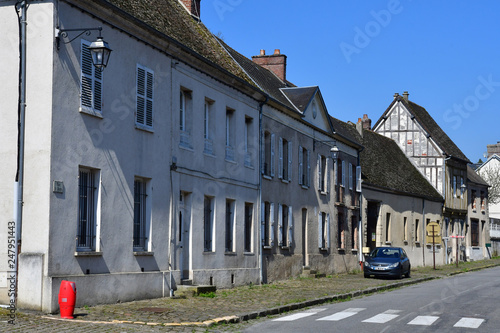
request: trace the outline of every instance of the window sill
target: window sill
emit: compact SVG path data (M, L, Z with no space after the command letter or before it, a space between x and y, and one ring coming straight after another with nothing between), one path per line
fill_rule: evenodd
M284 250L289 251L290 249L290 247L288 246L280 246L281 250Z
M133 254L135 256L154 256L154 252L144 251L134 251Z
M236 252L230 251L226 251L224 254L227 256L236 256L237 254Z
M151 127L136 123L135 124L135 128L138 130L140 130L151 133L154 133L154 129Z
M103 252L87 251L76 251L74 254L75 257L93 257L102 256L103 254Z
M215 255L215 252L213 251L205 251L204 250L203 255Z
M351 252L353 254L357 254L358 253L358 249L352 249Z
M226 156L225 161L233 164L237 164L237 162L233 159L228 159Z
M289 180L285 179L281 179L281 182L287 184L289 183Z
M255 253L251 252L244 252L244 256L255 256Z
M337 248L337 251L340 252L345 252L346 249L344 248Z
M326 252L330 249L328 248L319 248L319 250L323 252Z
M416 242L415 243L416 248L417 247L421 247L421 243L422 242L418 241Z
M214 158L217 156L212 152L205 151L203 152L205 156L213 158Z
M305 190L308 190L309 188L309 186L305 185L301 185L301 188Z
M264 175L262 176L264 179L271 180L272 180L272 177L268 175Z
M408 245L409 241L408 243L408 240L403 240L404 245Z
M103 119L103 117L102 112L96 111L93 110L80 107L79 110L79 112L85 114L101 119Z
M252 166L254 165L249 164L245 164L244 166L249 169L255 170L253 169L256 169Z
M392 245L392 242L390 241L385 241L385 243L383 244L388 245Z
M320 194L322 195L326 195L325 196L329 193L323 190L320 190Z
M265 250L270 250L274 247L268 245L264 245L263 248Z
M191 151L189 152L194 152L194 150L191 146L181 143L179 144L179 148L180 148L184 150Z

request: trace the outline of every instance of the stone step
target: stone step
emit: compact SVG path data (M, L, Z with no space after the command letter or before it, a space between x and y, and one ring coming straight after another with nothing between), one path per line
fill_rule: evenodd
M193 281L190 279L182 279L181 281L181 285L193 285Z

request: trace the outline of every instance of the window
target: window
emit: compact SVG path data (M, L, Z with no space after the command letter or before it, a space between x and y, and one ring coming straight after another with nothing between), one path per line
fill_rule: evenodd
M391 242L391 215L392 214L388 213L386 215L386 238L385 236L386 242Z
M415 221L415 242L420 242L420 232L419 228L420 228L419 224L419 220L417 218Z
M148 238L150 211L150 200L147 193L148 183L147 179L139 178L134 179L134 213L133 236L133 243L134 251L148 251Z
M293 239L293 229L292 212L292 208L293 207L279 204L278 207L278 238L279 246L284 247L291 247Z
M356 190L357 192L361 192L362 190L362 181L361 176L362 178L361 170L361 166L356 166Z
M252 250L252 232L253 210L253 204L251 203L245 203L244 229L244 251L247 252L251 252Z
M262 223L261 221L262 227L261 233L262 241L262 245L265 247L272 247L274 243L274 204L266 201L262 204L262 208L261 212L262 216Z
M301 146L299 146L299 151L298 155L299 163L299 171L298 175L299 181L299 185L301 185L304 187L309 187L310 185L310 153L308 150Z
M350 162L349 165L348 171L349 181L349 190L353 191L353 166Z
M234 223L235 219L234 212L234 207L235 203L234 200L231 200L227 199L226 202L225 225L225 251L228 252L234 252Z
M269 177L274 177L274 137L275 135L265 130L264 135L264 147L262 159L263 161L262 174Z
M192 126L192 91L188 90L182 86L179 95L179 118L180 140L180 146L187 148L192 148L191 138Z
M245 156L244 165L248 167L252 167L252 161L254 148L253 145L253 119L249 117L245 117L244 138L244 142Z
M338 248L341 249L345 249L345 227L344 218L343 214L339 213L338 216L338 236L337 234Z
M82 39L81 42L81 110L100 113L102 112L102 72L93 66L92 58L90 50L88 48L91 43Z
M212 139L214 135L215 130L214 129L213 112L214 102L208 99L205 99L204 108L204 153L206 154L213 155L213 141Z
M337 165L337 183L338 187L337 188L337 202L342 203L344 202L344 198L345 170L345 161L341 160L338 160Z
M318 171L318 189L323 193L328 193L330 184L329 181L330 180L329 173L329 161L330 159L318 154L318 167L317 165Z
M234 161L235 158L234 153L234 138L235 134L234 121L234 110L228 109L226 111L226 135L225 133L226 141L225 139L226 147L226 152L225 156L226 160L230 161Z
M408 228L407 217L404 217L403 224L403 240L407 241L409 239L408 236Z
M351 249L356 250L358 249L358 225L357 218L356 216L352 216L351 227Z
M472 208L475 212L476 208L476 204L477 206L476 201L477 197L476 190L472 190L471 193L471 202Z
M318 214L318 247L323 250L330 248L330 224L329 220L330 220L329 214L325 213L326 212L322 212Z
M287 141L286 139L279 137L279 159L278 174L278 178L283 179L281 180L291 181L291 175L292 153L292 143Z
M81 168L79 171L79 177L78 181L79 187L79 215L77 237L77 251L96 251L96 230L98 215L97 216L98 206L98 196L99 172L95 170Z
M147 68L137 64L137 79L136 86L137 84L136 95L136 124L140 126L144 126L147 128L151 128L153 125L153 94L154 76L153 71Z
M479 221L477 220L471 220L471 246L479 246Z
M486 207L486 198L484 190L483 192L482 190L480 194L482 196L480 197L481 203L481 211L485 211Z
M457 180L456 176L453 176L453 195L456 199L457 195Z
M204 198L204 252L214 252L213 236L214 232L213 215L213 198L206 196Z
M463 200L465 198L466 190L464 190L464 181L463 177L460 177L460 196Z

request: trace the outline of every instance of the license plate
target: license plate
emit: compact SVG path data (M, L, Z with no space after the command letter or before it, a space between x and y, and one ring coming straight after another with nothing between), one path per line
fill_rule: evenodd
M375 270L385 270L385 267L375 267Z

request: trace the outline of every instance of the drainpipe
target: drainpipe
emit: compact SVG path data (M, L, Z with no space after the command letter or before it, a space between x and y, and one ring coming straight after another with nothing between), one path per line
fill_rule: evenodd
M19 70L19 92L18 115L18 136L17 159L17 167L14 186L14 203L13 220L11 224L9 221L9 227L13 226L14 235L9 234L9 246L11 239L15 240L14 253L14 257L16 261L15 267L11 267L16 270L8 277L10 281L14 280L17 287L18 273L18 254L20 253L21 243L22 222L23 202L24 159L25 137L25 119L26 97L26 46L27 4L25 0L17 2L15 6L18 15L19 31L19 51L20 55ZM16 299L17 293L12 293L10 297L11 304L16 304Z
M443 207L445 207L446 203L446 178L445 174L446 170L446 161L452 158L449 156L444 159L443 165L442 178L442 186L443 186L442 190L443 196L445 200ZM446 264L448 264L450 259L448 253L448 231L446 232L447 236L445 239L445 246L446 260ZM448 223L450 223L449 219L448 218ZM445 222L445 226L448 227L446 224ZM444 219L446 222L446 217Z
M422 198L422 223L422 242L424 246L422 246L423 264L424 267L425 265L425 257L426 241L426 237L425 239L426 233L426 225L427 227L425 216L425 200L426 199Z
M263 114L263 106L268 102L269 98L266 94L265 100L259 103L259 157L258 155L259 161L259 167L260 167L258 171L259 175L258 194L259 200L258 204L259 210L259 217L261 224L261 228L259 228L259 236L258 234L259 242L259 262L260 284L262 284L264 280L263 273L263 263L262 238L264 234L262 228L262 219L261 221L263 207L262 206L262 173L263 167L262 163L265 163L262 159L263 144L262 140L263 134L262 120Z

